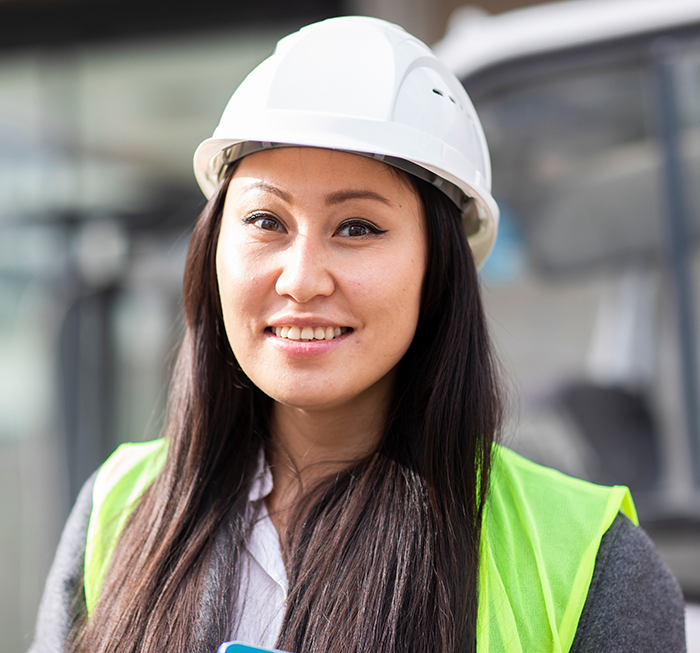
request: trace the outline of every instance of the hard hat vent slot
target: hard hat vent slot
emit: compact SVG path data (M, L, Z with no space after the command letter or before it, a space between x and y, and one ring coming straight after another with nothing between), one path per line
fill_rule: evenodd
M438 89L434 88L431 90L436 94L441 97L446 97L454 104L458 106L464 112L463 108L451 95L447 95L443 92Z

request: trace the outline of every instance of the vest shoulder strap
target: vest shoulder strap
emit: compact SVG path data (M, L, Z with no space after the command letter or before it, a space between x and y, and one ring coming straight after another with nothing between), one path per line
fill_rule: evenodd
M566 653L571 647L590 584L601 539L619 512L623 512L636 524L637 518L629 490L623 486L604 487L569 477L554 470L537 465L498 445L494 452L494 460L482 531L477 628L477 653L527 653L534 651Z
M98 472L93 489L93 505L88 526L85 555L84 578L86 604L88 615L94 610L107 567L119 537L134 506L143 492L153 481L162 468L167 448L164 438L149 442L122 444L102 466Z

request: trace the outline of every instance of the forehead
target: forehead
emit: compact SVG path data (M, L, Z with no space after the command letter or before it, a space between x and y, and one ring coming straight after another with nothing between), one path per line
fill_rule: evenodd
M418 198L406 174L384 163L368 157L341 151L307 147L284 147L253 153L239 162L232 178L232 185L239 189L246 189L245 180L260 180L269 182L297 193L327 192L341 189L358 189L371 190L386 196L393 201L419 203Z

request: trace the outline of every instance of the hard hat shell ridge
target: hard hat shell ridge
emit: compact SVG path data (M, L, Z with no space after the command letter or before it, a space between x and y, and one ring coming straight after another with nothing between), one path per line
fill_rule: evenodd
M274 53L251 72L233 94L212 137L202 142L195 153L194 166L197 180L207 198L213 194L224 165L255 151L271 147L302 146L336 149L371 156L429 181L446 193L463 212L466 233L477 265L483 264L496 239L499 210L492 196L490 162L486 141L476 112L462 84L423 43L395 25L379 19L364 17L341 17L309 25L279 41Z

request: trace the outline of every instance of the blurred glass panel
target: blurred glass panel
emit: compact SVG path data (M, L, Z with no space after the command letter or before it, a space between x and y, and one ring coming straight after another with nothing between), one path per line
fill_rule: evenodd
M191 161L197 143L211 134L232 91L255 65L268 56L285 29L284 25L273 28L221 32L176 39L166 38L106 46L98 45L0 55L0 221L29 215L46 221L59 212L104 212L149 210L166 201L168 192L196 192Z
M55 354L57 328L60 323L60 306L55 299L56 281L63 269L65 257L65 242L60 230L50 226L10 227L0 226L0 439L26 439L46 436L56 407L56 381L58 377Z
M638 65L618 65L546 78L481 99L477 106L491 147L494 176L494 192L499 200L506 203L515 220L523 226L534 262L545 269L561 271L604 263L620 262L656 251L661 244L659 193L659 156L654 137L647 90L648 73Z
M686 194L690 212L696 224L700 223L700 45L681 50L675 68L676 85L678 97L681 127L680 138L680 147L684 165Z
M182 272L184 268L188 240L178 233L164 234L157 237L146 235L134 242L132 248L132 264L127 278L115 302L113 324L117 365L115 372L114 403L114 428L111 444L113 449L118 443L158 437L162 426L167 396L167 382L169 365L173 360L181 329L176 319L180 309Z

